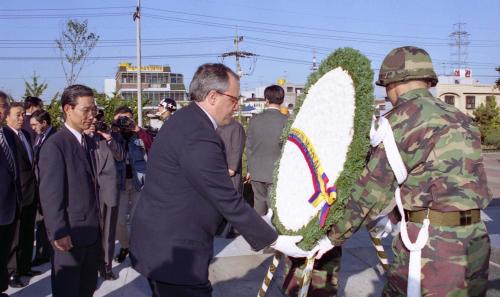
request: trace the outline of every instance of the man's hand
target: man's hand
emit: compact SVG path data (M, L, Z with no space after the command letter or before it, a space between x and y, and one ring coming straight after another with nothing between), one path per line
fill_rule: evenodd
M53 241L54 245L54 247L60 251L64 251L62 252L68 251L73 247L71 239L71 238L69 235L67 236Z
M329 238L325 235L324 237L320 239L316 245L309 253L308 257L311 257L315 255L315 259L320 259L325 253L331 250L334 246L331 242Z
M111 141L112 139L112 138L111 134L106 133L102 131L98 131L97 129L96 133L103 137L106 141Z
M251 175L248 171L247 174L244 180L244 183L250 183L251 179Z
M303 250L295 245L302 240L302 236L295 236L279 235L275 243L270 246L270 247L275 249L290 257L298 258L307 257L309 254L309 252Z
M230 169L228 169L228 173L230 177L231 177L235 176L236 172L234 170Z

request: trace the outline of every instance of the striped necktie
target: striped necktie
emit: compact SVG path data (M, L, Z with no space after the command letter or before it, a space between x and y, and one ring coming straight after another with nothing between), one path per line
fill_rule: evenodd
M0 127L0 148L3 152L6 158L8 163L9 169L12 173L15 178L16 176L16 170L15 161L11 150L5 138L2 127Z

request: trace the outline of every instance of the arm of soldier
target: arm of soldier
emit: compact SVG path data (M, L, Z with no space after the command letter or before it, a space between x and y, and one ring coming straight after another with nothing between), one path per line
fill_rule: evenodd
M361 176L357 181L346 203L342 219L337 223L333 225L331 230L328 232L328 236L334 245L340 245L349 238L362 226L368 224L376 218L381 211L389 205L394 196L394 192L397 186L397 182L387 159L383 145L376 148L364 169Z

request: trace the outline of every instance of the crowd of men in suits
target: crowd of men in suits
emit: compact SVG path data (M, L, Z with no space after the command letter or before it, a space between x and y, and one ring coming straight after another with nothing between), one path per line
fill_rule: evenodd
M280 137L287 118L278 110L285 94L280 86L270 86L265 91L268 109L250 121L247 138L243 126L231 116L238 107L239 79L230 69L220 64L200 65L191 87L193 103L172 117L177 108L175 101L168 99L160 101L158 115L165 122L152 149L153 138L134 122L133 110L124 106L116 109L111 127L104 123L104 115L96 106L92 89L82 85L73 85L66 88L61 97L64 125L56 131L49 113L43 110L43 100L28 96L23 103L9 102L7 94L0 91L0 178L2 185L0 192L0 292L4 292L8 286L19 288L28 285L22 280L42 273L32 268L50 261L53 296L92 296L96 288L98 274L106 280L117 279L112 270L112 261L123 262L130 253L134 267L148 278L154 296L165 296L173 292L186 296L208 296L211 289L207 276L213 237L227 221L225 236L240 232L256 250L271 245L275 248L302 252L295 245L296 239L277 235L264 219L269 207L268 193L272 180L272 167L280 152ZM242 198L243 180L251 182L255 197L255 212ZM242 177L242 156L246 144L249 173ZM120 242L121 249L115 257L115 240ZM145 183L148 159L148 183Z

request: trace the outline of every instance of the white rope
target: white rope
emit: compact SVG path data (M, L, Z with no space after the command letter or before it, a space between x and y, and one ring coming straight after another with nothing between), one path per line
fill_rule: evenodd
M398 182L398 186L395 191L395 198L398 210L401 216L400 232L403 243L410 253L408 280L407 297L421 297L421 251L426 244L429 237L428 230L430 222L428 218L424 219L422 228L420 230L415 243L412 243L409 238L407 228L404 210L401 199L399 186L407 179L407 171L396 144L391 126L386 118L380 117L378 122L379 126L378 129L375 129L375 121L373 121L370 133L370 144L375 147L383 142L387 158Z

